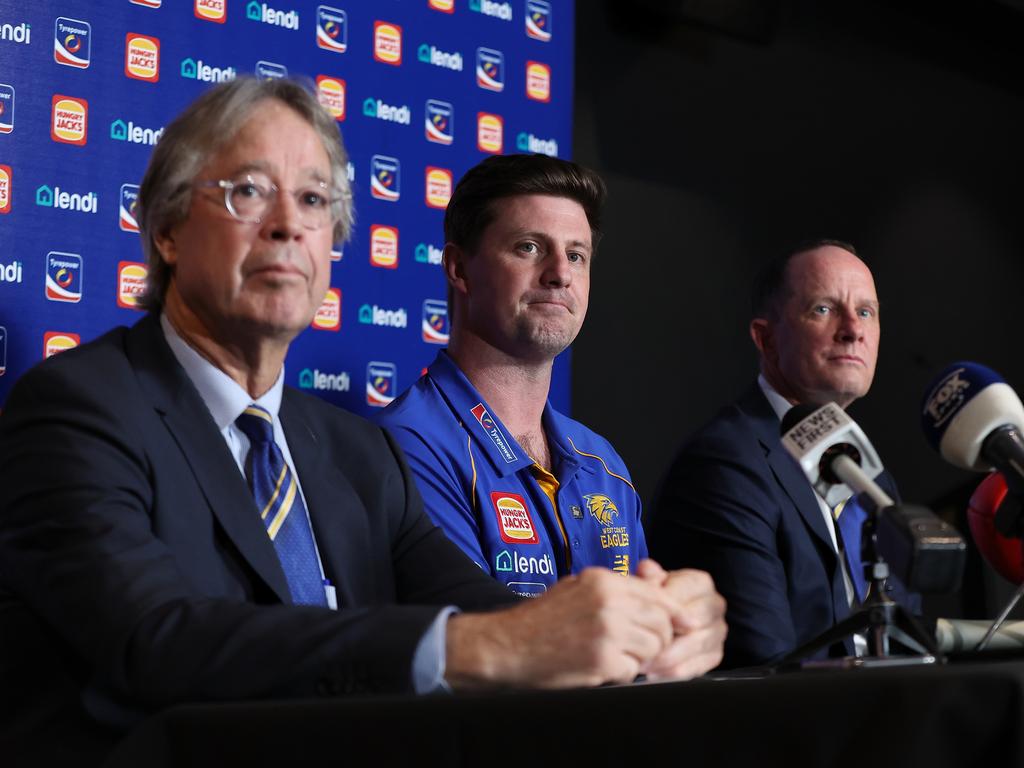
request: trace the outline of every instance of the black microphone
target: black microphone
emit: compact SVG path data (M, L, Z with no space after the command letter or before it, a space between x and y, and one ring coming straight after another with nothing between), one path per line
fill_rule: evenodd
M923 506L895 503L873 480L884 470L877 453L860 427L835 402L819 407L807 404L795 405L783 418L781 432L783 445L798 462L814 488L832 507L854 493L866 495L875 504L874 533L877 552L903 584L915 591L938 594L952 592L959 587L965 564L966 544L957 531ZM870 536L865 536L862 544L867 547Z

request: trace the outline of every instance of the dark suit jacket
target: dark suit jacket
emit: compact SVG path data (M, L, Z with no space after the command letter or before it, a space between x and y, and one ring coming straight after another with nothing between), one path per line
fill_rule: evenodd
M178 702L411 690L411 660L419 640L445 603L471 609L509 602L515 598L473 564L427 518L399 450L378 426L288 388L279 413L306 499L326 574L338 590L339 611L291 605L285 577L245 482L201 398L168 348L155 317L149 316L130 329L118 328L90 344L54 357L27 373L12 391L0 423L0 646L8 672L0 694L13 710L0 731L26 745L42 730L66 740L69 732L101 750L115 733L143 714Z
M784 450L779 437L780 421L756 384L744 397L721 412L686 443L663 482L647 528L650 554L666 568L692 567L707 570L727 602L728 634L722 668L740 667L773 663L850 615L841 567L815 494L797 462ZM886 588L895 599L916 610L918 598L908 599L901 585L891 578ZM832 656L853 653L852 640L830 648ZM895 498L899 498L890 477L884 474L877 481Z

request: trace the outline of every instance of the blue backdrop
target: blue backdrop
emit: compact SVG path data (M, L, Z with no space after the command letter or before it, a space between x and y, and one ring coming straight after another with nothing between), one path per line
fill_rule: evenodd
M286 367L286 382L367 415L409 386L448 338L446 291L440 265L443 211L455 180L489 153L525 151L571 156L574 0L331 0L329 5L303 0L111 0L79 2L0 0L0 406L17 376L41 359L139 318L135 302L146 276L133 214L138 182L164 125L210 83L244 74L306 76L337 120L350 154L357 220L350 242L336 246L330 290L313 325L294 342ZM568 367L565 354L556 363L552 398L559 409L568 411Z

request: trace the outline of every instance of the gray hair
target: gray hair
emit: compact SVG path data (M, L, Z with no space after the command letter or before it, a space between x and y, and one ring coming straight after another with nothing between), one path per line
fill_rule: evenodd
M148 269L147 286L141 305L152 312L161 309L170 279L171 269L163 260L154 239L186 219L190 208L192 185L201 170L218 150L229 144L261 102L272 98L291 108L309 123L321 139L331 165L331 185L341 196L335 208L333 234L335 242L343 242L349 235L354 219L350 186L347 171L348 157L336 122L306 87L291 78L262 80L247 76L217 85L205 92L168 125L155 148L141 184L137 202L139 228Z

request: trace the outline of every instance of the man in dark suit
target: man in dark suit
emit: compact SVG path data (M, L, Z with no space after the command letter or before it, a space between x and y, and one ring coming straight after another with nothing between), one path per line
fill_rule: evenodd
M514 596L479 570L429 522L400 452L378 427L283 386L283 365L291 339L308 326L329 285L331 243L345 239L352 220L345 153L335 124L305 89L291 82L242 79L212 88L166 128L140 188L141 226L149 264L148 317L37 366L15 386L0 423L0 650L5 668L3 697L17 706L0 727L6 756L23 765L61 758L87 764L140 716L180 702L377 692L415 692L506 685L555 687L631 680L638 674L692 677L717 663L724 631L722 599L704 583L671 581L652 562L636 580L594 568L539 599L492 612L472 612L513 602Z
M729 630L723 667L741 667L775 662L844 619L863 598L845 553L836 514L814 489L780 442L780 419L793 404L835 402L843 408L867 393L874 375L879 339L879 307L872 275L850 245L834 241L816 241L770 264L755 283L750 333L760 355L760 377L750 389L687 442L665 478L649 526L650 553L667 568L692 567L708 570L728 603ZM857 651L853 638L824 651L838 656ZM879 483L895 496L891 478L884 474Z

